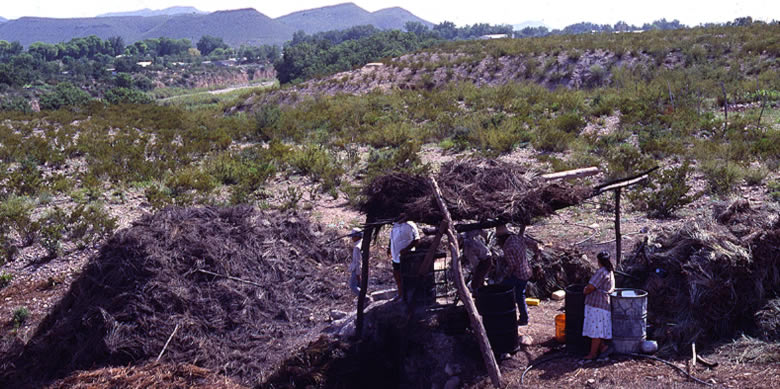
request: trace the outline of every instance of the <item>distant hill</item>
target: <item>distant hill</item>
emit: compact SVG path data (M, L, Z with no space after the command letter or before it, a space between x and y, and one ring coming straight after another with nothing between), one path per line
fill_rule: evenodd
M382 9L372 13L371 24L380 29L398 29L403 30L406 23L410 21L413 22L418 22L430 28L434 26L434 24L418 17L403 8L397 7L393 7L391 8Z
M67 41L73 38L94 35L104 39L114 36L121 36L127 44L150 38L168 37L176 39L187 38L195 43L204 35L220 37L228 44L235 47L245 44L282 44L291 39L295 31L302 30L310 34L323 31L345 29L353 26L371 24L380 29L403 29L406 22L413 20L429 26L433 25L401 8L391 8L369 12L352 3L338 5L297 12L273 19L253 9L240 9L203 14L191 7L175 7L152 12L157 13L187 11L191 12L146 16L142 15L146 10L108 15L123 15L66 19L25 17L0 23L0 40L18 41L26 47L35 42L57 43Z
M201 11L193 7L185 6L176 6L158 10L144 9L135 11L106 13L98 15L97 17L109 17L132 16L142 16L146 17L153 16L162 16L167 15L167 16L183 14L205 14L206 12Z
M353 3L345 3L336 5L295 12L275 19L291 27L296 31L301 30L309 34L325 31L345 29L353 26L370 24L381 29L398 29L403 30L406 21L414 21L422 23L429 27L434 25L401 8L396 7L384 9L371 13Z
M223 38L224 42L232 46L239 46L243 44L275 44L280 45L291 39L294 32L292 28L269 17L253 9L238 9L240 10L220 11L205 15L181 15L169 18L159 25L143 33L139 39L155 38L163 36L176 39L187 38L196 43L204 34Z
M0 17L0 23L8 22L6 21L8 20L2 17Z
M513 29L517 31L527 27L545 27L549 28L549 26L545 25L545 23L541 21L532 20L530 21L525 21L518 24L513 24Z
M26 47L35 42L57 43L70 40L75 37L83 37L91 35L96 35L102 39L106 39L112 36L121 36L127 44L141 39L144 32L148 31L165 22L169 16L143 17L134 16L126 17L88 18L60 19L33 17L23 17L0 24L0 40L13 41L18 41Z

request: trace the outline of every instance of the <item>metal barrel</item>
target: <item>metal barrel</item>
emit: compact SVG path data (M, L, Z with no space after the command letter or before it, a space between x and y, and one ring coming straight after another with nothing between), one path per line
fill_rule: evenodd
M488 285L478 289L476 295L476 305L482 319L493 352L497 354L514 352L518 345L517 312L514 291L514 287L505 285Z
M417 307L426 307L435 304L435 286L433 262L423 275L420 275L420 268L423 264L426 252L414 252L401 256L401 283L404 301Z
M571 284L566 289L565 304L566 344L566 348L570 353L579 354L585 354L589 350L590 340L582 335L584 319L584 304L585 296L583 290L586 284Z
M635 353L640 352L640 346L642 342L646 340L647 305L648 301L646 291L639 289L625 289L619 288L610 294L611 304L612 332L613 337L612 342L616 353Z

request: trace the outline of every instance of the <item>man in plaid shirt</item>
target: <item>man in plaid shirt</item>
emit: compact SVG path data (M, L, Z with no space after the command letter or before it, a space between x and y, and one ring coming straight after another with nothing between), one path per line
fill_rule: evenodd
M497 240L503 251L508 273L501 284L514 287L516 303L520 314L518 321L519 325L528 325L528 311L527 309L525 291L527 283L532 275L532 270L527 258L525 241L523 237L525 226L521 226L518 234L511 234L505 224L496 227L496 234Z

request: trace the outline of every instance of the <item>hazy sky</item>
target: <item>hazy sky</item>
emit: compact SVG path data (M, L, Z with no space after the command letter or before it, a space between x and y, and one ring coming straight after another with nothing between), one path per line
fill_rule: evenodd
M736 17L747 16L767 21L780 18L780 0L648 0L642 1L618 0L469 0L355 0L356 4L369 11L396 6L400 6L429 21L436 23L448 20L460 25L482 22L494 24L517 24L528 20L541 21L554 28L559 28L576 22L587 21L602 24L623 20L633 24L640 24L665 17L669 20L676 19L687 25L695 25L705 22L722 22L732 20ZM26 16L37 16L62 18L94 16L101 13L136 10L145 8L160 9L172 6L192 6L207 12L219 10L243 8L253 8L271 17L277 17L295 11L345 2L336 0L171 0L125 0L121 1L89 0L3 0L0 9L0 16L10 19Z

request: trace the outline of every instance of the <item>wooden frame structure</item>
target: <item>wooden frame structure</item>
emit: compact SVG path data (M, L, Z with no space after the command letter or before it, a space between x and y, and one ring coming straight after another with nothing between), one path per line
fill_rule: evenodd
M432 195L443 217L436 230L433 243L426 255L420 268L421 273L430 267L443 237L446 236L451 256L451 268L454 274L454 279L460 301L464 303L472 328L476 333L484 363L494 387L501 387L501 373L491 347L480 315L477 310L472 296L465 283L459 259L459 250L456 233L479 229L490 228L507 222L503 220L490 220L473 223L455 225L438 184L433 176L429 176L428 181L432 189ZM361 248L362 258L361 285L357 303L356 336L361 338L365 318L364 313L369 277L369 264L371 240L383 224L388 224L389 220L382 223L370 223L368 219L364 227L364 237ZM620 261L622 247L620 227L620 198L622 189L639 183L647 179L649 175L657 167L638 175L602 184L594 188L592 197L608 191L614 191L615 195L616 268ZM586 168L538 176L545 181L591 176L600 173L597 167Z

